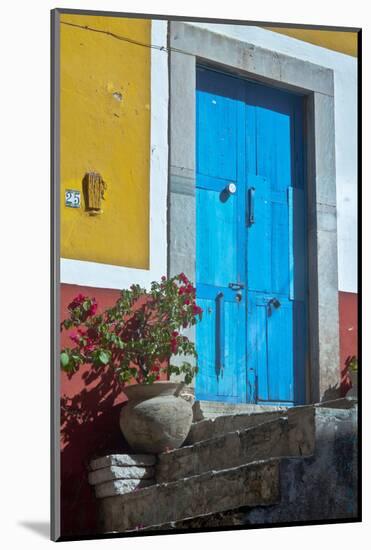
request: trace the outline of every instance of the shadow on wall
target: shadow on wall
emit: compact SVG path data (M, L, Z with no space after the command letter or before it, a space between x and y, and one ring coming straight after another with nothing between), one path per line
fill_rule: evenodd
M70 397L64 394L61 398L61 501L61 529L63 535L72 534L87 534L96 532L98 521L97 501L87 479L88 467L89 462L92 457L110 452L128 452L129 448L124 439L119 428L119 415L123 398L122 389L113 377L112 371L107 369L102 374L86 370L78 375L85 386L81 391Z
M65 373L61 373L61 535L76 535L93 534L97 532L98 518L97 501L87 479L87 466L93 456L107 451L126 452L128 448L119 428L119 413L125 397L120 386L114 378L109 368L95 372L85 365L71 378ZM63 284L61 290L61 319L66 318L68 305L78 293L95 297L101 309L112 306L119 296L119 291L83 287ZM61 347L71 345L66 330L61 335Z
M347 362L349 357L358 356L358 295L355 293L343 292L339 292L339 313L340 335L340 358L341 380L341 395L344 396L351 387L351 383L348 374Z
M336 399L340 397L345 397L347 393L352 387L352 383L349 374L349 363L353 356L348 356L345 360L340 366L340 383L330 387L323 393L322 401L330 401Z

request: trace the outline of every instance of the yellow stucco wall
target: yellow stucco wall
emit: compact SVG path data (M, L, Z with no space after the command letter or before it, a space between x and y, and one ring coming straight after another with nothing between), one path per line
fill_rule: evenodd
M147 20L64 14L61 18L60 28L61 34L61 112L61 257L139 268L149 268L149 178L150 142L150 48L137 45L110 35L110 33L146 44L150 44L151 22ZM85 211L82 187L84 173L95 170L101 174L107 186L102 204L102 213L92 216ZM65 189L81 190L81 208L72 209L65 206Z
M265 27L269 30L290 36L299 40L305 41L325 48L330 49L353 56L357 57L357 33L355 32L332 31L295 28L273 27Z

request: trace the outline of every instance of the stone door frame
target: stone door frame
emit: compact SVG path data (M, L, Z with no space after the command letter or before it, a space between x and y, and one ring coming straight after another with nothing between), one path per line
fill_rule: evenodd
M169 27L170 111L169 115L170 135L168 222L168 272L170 276L183 271L194 282L196 253L195 162L196 119L195 115L196 65L200 64L275 87L303 94L305 99L306 177L308 204L308 223L309 309L309 355L307 363L307 402L317 402L337 395L340 383L337 243L334 104L334 83L333 70L293 57L222 35L189 23L171 21ZM193 328L188 334L189 338L195 339L195 332Z

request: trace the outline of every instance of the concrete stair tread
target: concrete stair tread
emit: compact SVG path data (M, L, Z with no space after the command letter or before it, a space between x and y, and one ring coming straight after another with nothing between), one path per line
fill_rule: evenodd
M177 453L177 452L190 447L195 447L210 442L214 440L223 438L223 437L233 433L240 433L260 428L262 426L267 424L276 423L282 420L286 420L288 415L282 414L277 417L273 417L270 419L261 419L259 423L254 424L245 426L241 426L237 428L231 429L228 431L214 434L210 433L210 437L196 441L191 443L186 440L186 443L181 447L177 449L172 449L161 454L161 455L168 454Z
M218 417L228 415L264 413L270 411L284 411L288 408L285 406L238 403L228 403L200 400L196 400L193 406L194 414L194 420L199 421L205 419L217 418Z
M190 432L184 444L189 445L223 435L241 429L245 429L256 426L275 419L287 416L287 410L280 410L278 411L255 412L249 413L242 413L218 416L218 417L201 420L192 424Z
M255 405L229 404L210 403L210 407L214 407L215 416L208 416L204 418L196 420L192 425L190 433L187 438L186 444L192 444L203 440L210 439L216 431L221 434L230 432L242 428L247 428L264 422L273 418L278 418L282 416L286 416L289 410L293 410L305 408L325 408L340 409L344 410L352 408L357 405L357 399L345 397L313 404L299 405L291 408L283 407ZM204 404L209 402L200 401L195 403L200 407ZM217 414L218 406L221 412Z
M164 524L176 521L184 520L246 506L265 506L277 503L279 499L279 459L271 459L250 462L241 466L215 471L211 470L202 474L190 476L176 481L158 483L154 485L138 489L132 493L118 494L101 500L105 518L106 528L109 532L116 531L116 526L120 529L130 530Z
M348 408L334 407L331 402L328 407L323 404L319 406L309 405L294 407L277 416L268 414L268 416L258 414L254 419L255 425L249 426L249 418L243 418L242 427L222 434L215 434L210 427L219 427L218 423L219 419L208 421L208 428L204 433L208 438L169 452L158 455L156 467L156 481L166 480L170 481L191 475L201 474L209 469L217 470L229 467L235 467L250 461L287 456L309 456L315 452L316 426L318 422L334 421L338 419L347 420L353 412ZM224 428L231 428L231 424L224 424Z
M287 439L288 425L287 417L279 417L254 426L233 431L204 440L158 455L156 467L156 481L172 481L192 475L198 475L209 470L217 471L238 466L259 460L284 456L289 454L288 437Z

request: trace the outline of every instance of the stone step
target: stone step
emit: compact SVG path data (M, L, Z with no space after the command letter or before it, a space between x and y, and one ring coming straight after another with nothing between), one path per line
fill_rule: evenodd
M253 461L289 455L288 428L288 420L284 416L250 428L232 432L171 451L159 454L156 466L156 482L168 482L195 475L201 474L211 470L216 471L239 466Z
M156 461L155 455L149 454L111 454L100 457L91 460L90 465L91 470L96 470L113 466L123 467L128 466L141 466L139 467L153 466Z
M246 429L283 416L286 414L286 410L280 410L242 413L224 415L199 421L192 424L191 429L186 441L186 445L189 445L237 430Z
M334 399L329 401L324 401L316 404L315 406L320 407L328 408L343 409L348 409L352 408L356 406L358 402L358 398L350 396L352 397L347 397Z
M104 499L118 495L130 494L138 490L149 486L153 486L155 483L155 479L117 479L109 481L94 486L95 494L98 499Z
M218 428L214 434L212 429L221 425L226 429L234 427L234 418L227 418L228 422L223 425L223 418L207 421L210 425L203 431L209 438L181 448L158 455L156 467L156 482L174 481L183 477L200 474L210 470L219 470L238 466L252 461L287 456L308 456L314 454L316 447L326 435L328 429L333 430L334 422L340 420L349 421L353 414L352 409L328 407L322 406L310 405L294 407L286 411L285 416L274 418L275 413L264 413L253 416L254 421L260 416L262 422L250 427L233 431L220 435ZM243 415L242 422L249 423L249 418Z
M314 508L324 499L323 486L331 494L326 505L330 511L332 501L331 484L338 484L339 508L341 512L353 505L355 491L352 484L352 468L355 468L357 407L331 403L327 407L323 404L296 407L289 409L285 415L249 428L217 436L180 449L159 455L155 470L156 480L145 479L137 480L114 479L94 486L100 501L103 532L121 532L177 524L196 518L200 518L248 507L255 512L249 515L248 523L258 522L257 517L275 518L288 517L297 509L297 516L305 518L307 502ZM125 461L116 454L104 458L104 464L121 463ZM295 489L300 480L300 493L296 497ZM263 460L255 460L265 454L270 457ZM142 488L144 483L153 485Z
M88 480L90 485L94 486L95 493L97 498L106 498L117 494L117 490L121 494L129 493L138 489L155 484L155 470L154 465L156 461L155 455L133 454L110 454L91 460L90 465L90 471L88 475Z
M280 482L280 499L274 505L232 508L227 511L220 511L185 520L168 522L144 529L150 531L155 530L160 531L219 528L237 525L269 524L347 519L357 518L358 509L357 478L357 407L349 408L346 402L332 403L296 408L289 416L289 442L293 446L292 451L299 452L303 448L314 453L308 456L279 458Z
M88 480L90 484L94 486L105 482L117 479L154 479L154 467L122 466L110 466L108 467L95 470L88 473Z
M226 415L248 414L269 412L270 411L284 411L288 408L283 406L269 405L252 404L236 403L238 404L219 402L200 400L196 400L193 405L193 412L194 422Z
M321 450L321 448L333 434L339 432L340 429L346 433L354 432L357 419L357 406L352 406L351 408L335 407L331 401L329 407L324 403L309 405L298 406L288 410L288 428L289 456L313 455Z
M203 474L182 479L174 482L157 484L146 488L140 489L128 494L122 494L117 485L115 496L104 498L100 502L104 532L121 532L140 529L215 513L246 506L263 506L272 505L278 502L280 497L279 488L279 460L259 461L237 467L218 471L209 471Z

